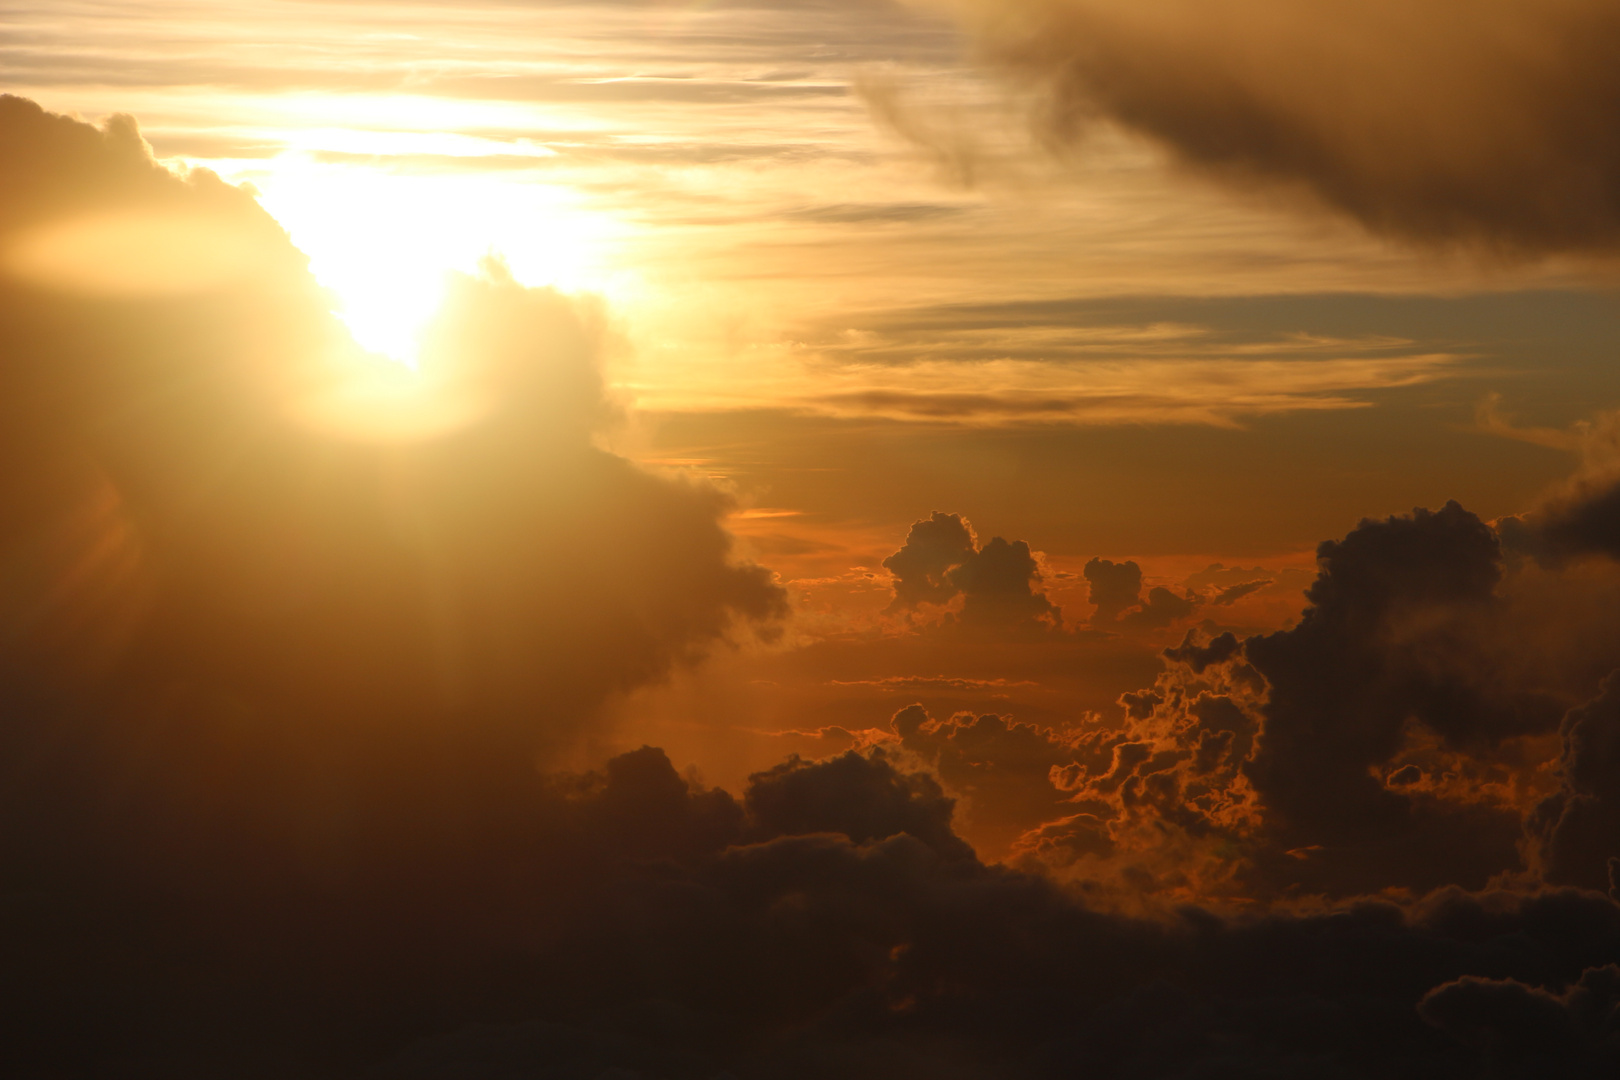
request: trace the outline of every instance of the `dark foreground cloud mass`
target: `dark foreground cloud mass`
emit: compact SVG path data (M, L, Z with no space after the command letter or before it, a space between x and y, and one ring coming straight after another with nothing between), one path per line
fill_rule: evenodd
M1506 252L1612 249L1620 239L1620 77L1612 60L1620 41L1620 10L1607 0L1338 0L1305 4L1284 0L1021 0L993 3L961 0L947 5L961 12L989 59L1035 92L1047 133L1064 142L1079 138L1096 120L1112 121L1160 141L1186 162L1235 182L1295 185L1380 233L1424 243L1479 242Z
M564 744L606 693L647 680L720 635L734 616L764 620L782 611L782 595L762 568L730 564L718 493L650 476L591 445L590 429L603 404L596 365L603 330L590 305L516 284L496 266L486 279L459 278L424 347L421 400L366 391L371 377L285 236L248 196L201 170L182 180L154 165L127 118L100 130L0 98L5 275L0 296L0 471L6 482L0 529L5 561L8 682L53 707L99 709L110 699L136 715L238 708L269 729L291 721L317 729L336 711L347 725L504 728L515 740ZM387 435L396 421L411 438L379 445L356 436ZM251 243L240 269L226 257Z
M1070 793L1068 811L1029 831L1019 845L1042 861L1068 867L1095 888L1112 874L1129 893L1244 897L1329 896L1536 880L1607 889L1619 822L1612 785L1615 709L1603 676L1619 660L1612 607L1571 599L1571 584L1526 562L1506 571L1498 533L1453 502L1440 509L1363 523L1341 541L1323 543L1303 617L1290 629L1247 637L1194 630L1163 654L1169 666L1152 687L1122 697L1123 723L1100 717L1044 737L1053 787ZM1613 566L1604 563L1573 587L1613 579ZM1606 660L1589 662L1593 645Z
M423 360L459 408L414 438L379 443L331 433L333 373L359 365L294 250L247 196L202 172L181 180L152 165L131 124L91 127L0 98L0 245L0 901L0 1041L10 1075L30 1077L498 1078L1603 1077L1620 1068L1620 907L1606 894L1619 830L1620 707L1588 655L1620 658L1601 614L1580 623L1579 663L1535 653L1533 585L1564 572L1502 561L1498 533L1458 506L1365 524L1321 551L1320 573L1298 626L1265 636L1189 633L1156 683L1070 730L903 709L885 746L758 772L738 798L682 777L660 749L642 748L584 773L535 766L586 735L603 699L703 650L737 620L770 621L783 603L763 570L729 561L719 495L641 472L590 445L599 327L587 305L491 274L459 282ZM901 607L961 597L960 624L1038 644L1060 627L1026 543L977 543L961 519L935 514L891 562ZM1035 819L1017 864L985 865L955 831L953 789ZM1110 602L1113 619L1155 609L1138 573Z

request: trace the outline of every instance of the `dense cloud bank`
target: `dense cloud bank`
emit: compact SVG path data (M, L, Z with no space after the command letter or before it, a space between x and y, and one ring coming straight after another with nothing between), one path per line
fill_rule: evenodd
M592 445L592 427L605 409L597 368L605 331L590 303L517 285L499 266L455 282L413 377L356 350L285 234L249 195L201 169L181 178L155 164L128 117L97 128L0 96L0 888L9 912L45 912L95 939L92 909L134 919L233 885L256 905L320 903L299 881L347 866L356 846L376 851L380 875L414 843L467 858L516 811L508 799L532 781L535 762L586 739L603 700L698 655L740 622L769 623L786 607L767 570L731 560L720 492L648 474ZM96 994L111 975L73 964L74 936L53 937L19 915L7 949L50 940L77 993ZM198 932L253 938L248 910L222 899ZM6 995L20 1009L29 983L19 975ZM105 961L117 965L118 942L101 937Z
M1195 626L1162 654L1167 666L1152 686L1122 696L1118 716L1093 715L1050 728L1000 715L933 717L916 705L893 717L894 745L964 799L977 832L990 820L1018 833L1012 850L1083 885L1094 901L1133 907L1146 899L1272 899L1547 882L1607 890L1620 848L1620 792L1614 791L1620 724L1611 674L1620 664L1620 621L1613 603L1617 582L1603 527L1592 526L1583 559L1571 552L1549 567L1503 545L1547 534L1546 520L1585 519L1614 496L1609 488L1589 484L1526 519L1505 519L1498 530L1456 504L1362 524L1318 550L1319 572L1296 626L1247 636ZM1141 624L1157 605L1136 563L1094 559L1085 566L1096 627Z
M1113 122L1157 140L1189 164L1240 184L1260 183L1298 188L1382 234L1423 243L1479 242L1506 252L1612 249L1620 239L1620 79L1612 60L1620 41L1620 10L1606 0L1334 0L1306 4L1285 0L1002 0L946 0L969 26L989 60L1033 92L1049 137L1068 144L1098 121Z
M154 166L129 123L97 129L0 98L0 479L0 1041L11 1074L38 1077L718 1078L722 1077L1611 1076L1620 1061L1620 907L1605 894L1620 832L1620 697L1587 657L1616 655L1594 621L1578 663L1532 655L1534 606L1505 577L1497 532L1458 506L1365 524L1321 551L1321 572L1299 625L1268 636L1189 635L1156 685L1125 697L1122 717L1058 731L998 718L897 714L889 746L759 772L739 798L681 777L662 751L645 747L583 774L535 766L586 733L603 698L699 653L739 620L770 621L783 607L764 570L730 561L718 494L644 473L591 445L600 323L586 305L491 274L458 282L422 364L456 408L403 425L343 424L334 372L364 372L295 251L246 195L200 172L182 180ZM965 640L1041 640L1061 630L1027 543L977 540L960 517L933 515L892 560L898 611L951 601ZM1016 865L986 866L956 833L952 788L1036 821ZM1090 577L1106 626L1156 609L1133 564L1098 565Z
M719 637L735 617L765 621L785 608L766 570L730 562L718 492L649 475L591 444L591 427L604 408L597 364L605 330L590 304L518 285L496 265L485 278L459 278L424 345L419 378L357 353L285 235L249 196L201 170L182 180L153 163L127 118L98 129L1 97L0 341L0 525L8 692L50 708L102 710L108 702L162 727L159 715L237 710L249 726L407 724L424 732L473 725L498 740L565 746L607 693L644 682Z
M659 751L646 749L612 760L601 774L534 780L502 799L510 816L469 843L433 818L372 820L367 842L323 859L256 845L240 826L219 826L221 845L196 843L197 823L178 823L132 850L109 844L105 820L81 837L67 872L8 894L5 1026L11 1067L33 1076L742 1077L1273 1075L1420 1076L1597 1076L1615 1065L1620 908L1598 893L1444 891L1415 906L1369 901L1314 915L1264 914L1223 920L1193 907L1156 921L1093 912L1044 877L980 864L949 831L950 803L928 779L899 772L881 755L789 764L755 778L744 801L688 786Z

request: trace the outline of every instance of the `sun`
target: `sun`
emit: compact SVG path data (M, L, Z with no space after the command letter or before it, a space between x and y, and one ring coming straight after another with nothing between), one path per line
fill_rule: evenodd
M608 264L609 247L624 229L617 221L583 206L577 194L565 186L532 183L455 168L412 172L362 161L326 160L306 152L285 153L247 176L266 210L286 228L294 244L308 256L313 277L334 294L336 311L361 347L414 367L423 331L440 306L449 272L475 273L481 260L493 255L503 260L522 284L552 286L568 291L613 292L615 276Z

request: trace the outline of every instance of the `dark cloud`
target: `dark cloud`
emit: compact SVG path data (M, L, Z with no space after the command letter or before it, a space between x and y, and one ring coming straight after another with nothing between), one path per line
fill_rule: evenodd
M973 858L973 850L951 831L953 801L946 797L936 781L926 774L898 772L880 749L865 756L852 751L814 765L795 758L751 778L744 805L764 836L833 833L862 844L904 833L921 841L944 858Z
M1231 632L1224 633L1202 645L1196 641L1196 631L1188 631L1181 645L1165 649L1164 654L1167 659L1187 666L1197 675L1201 675L1211 665L1224 663L1237 656L1242 644Z
M1273 579L1267 578L1237 584L1221 588L1211 602L1217 606L1227 606L1273 583Z
M425 396L411 406L433 423L411 440L379 446L359 439L387 407L345 397L351 379L370 374L378 363L355 355L296 251L251 198L201 170L181 180L154 164L127 119L98 130L9 97L0 101L0 135L10 146L0 173L9 268L0 297L4 334L1 543L16 571L5 618L12 624L17 689L50 702L108 698L139 715L185 685L187 710L246 707L273 725L275 716L342 716L342 724L450 726L473 714L481 731L562 747L608 693L644 682L721 636L734 618L768 619L782 612L782 595L761 568L730 563L719 493L649 476L589 442L604 409L597 363L604 321L588 303L518 285L496 266L485 279L459 278L422 349ZM54 654L84 655L80 637L115 634L105 645L99 685L52 662ZM98 278L97 245L132 237L130 280ZM212 274L220 245L252 241L253 264L233 278ZM205 277L171 265L177 252L201 261Z
M1415 764L1407 764L1389 774L1385 779L1385 783L1392 787L1404 787L1419 783L1424 779L1424 772Z
M1482 522L1452 502L1438 512L1365 523L1341 542L1324 544L1318 553L1322 572L1306 596L1311 603L1297 629L1247 641L1244 653L1270 686L1264 714L1265 737L1246 772L1286 843L1338 843L1361 837L1398 835L1413 809L1369 774L1369 769L1394 759L1409 724L1421 724L1453 747L1488 746L1511 736L1552 729L1560 711L1557 702L1497 685L1468 658L1451 664L1448 635L1456 624L1490 618L1501 568L1495 535ZM1490 864L1501 859L1484 851L1490 829L1478 819L1444 843L1451 858L1475 846ZM1497 831L1510 845L1517 822L1503 815Z
M961 624L971 627L1010 627L1041 626L1056 628L1061 626L1061 614L1037 588L1043 578L1026 542L1010 542L996 536L949 573L950 582L960 589L964 602L960 614Z
M936 511L929 517L913 524L901 549L884 560L882 565L894 575L894 600L890 610L911 608L922 602L939 604L947 602L959 593L960 587L948 576L951 570L962 565L976 550L976 539L968 523L959 516Z
M1179 0L1145 7L1120 0L1024 0L1018 3L958 5L988 59L1036 92L1046 129L1055 140L1075 140L1098 121L1110 121L1156 139L1192 165L1239 184L1262 182L1301 189L1379 233L1422 243L1476 242L1520 253L1613 248L1620 239L1620 78L1610 60L1620 39L1620 14L1603 0L1497 0L1484 4L1453 0L1347 0L1303 6L1282 0Z
M1145 628L1162 628L1191 615L1199 605L1195 598L1180 596L1170 590L1156 586L1149 590L1147 597L1136 610L1127 613L1120 620L1123 625Z
M881 563L893 576L894 599L887 610L891 612L913 609L920 603L944 604L962 596L961 609L946 618L946 625L966 630L1045 634L1061 630L1061 613L1038 588L1043 584L1039 567L1027 543L995 537L979 548L971 525L959 515L937 512L912 525L903 547Z
M471 1076L862 1077L922 1074L963 1078L1180 1075L1220 1068L1237 1075L1468 1076L1522 1045L1553 1051L1572 1067L1605 1060L1606 966L1620 958L1620 907L1591 892L1445 893L1409 906L1365 901L1317 914L1224 917L1190 907L1167 919L1101 914L1042 877L980 864L950 832L950 805L927 778L904 774L879 755L794 763L755 777L742 801L684 782L661 752L646 748L610 761L602 772L531 779L504 795L510 818L485 822L471 850L425 814L405 845L361 844L332 860L262 847L236 862L206 850L158 851L164 873L149 878L105 849L78 853L81 883L58 882L51 896L10 892L5 1021L10 1062L30 1075L370 1075L421 1080ZM172 874L184 864L201 873L182 890ZM1550 1028L1570 1037L1551 1046L1534 1036ZM1479 1001L1499 986L1515 1001ZM383 840L399 823L373 821Z
M1474 630L1503 616L1497 589L1502 574L1496 536L1478 519L1452 502L1438 512L1417 511L1410 517L1365 522L1343 540L1319 549L1320 575L1306 595L1311 605L1296 629L1246 641L1245 658L1267 682L1267 699L1260 711L1264 734L1244 772L1265 810L1273 844L1284 850L1311 849L1292 874L1350 875L1338 888L1366 888L1369 877L1405 876L1416 887L1434 887L1444 880L1482 884L1489 875L1513 867L1520 827L1518 807L1466 799L1451 803L1380 782L1380 773L1427 731L1441 749L1489 760L1507 740L1554 730L1563 707L1557 696L1512 682Z
M1364 522L1344 538L1319 548L1319 573L1295 628L1247 638L1195 629L1162 655L1171 665L1152 686L1120 697L1121 718L1091 717L1043 736L1049 783L1065 795L1013 847L1069 876L1126 895L1185 892L1250 896L1294 891L1343 896L1393 887L1426 890L1453 883L1482 888L1494 875L1525 874L1596 889L1607 888L1608 860L1620 851L1605 749L1612 704L1603 696L1564 717L1562 766L1548 760L1563 713L1596 688L1590 666L1546 659L1536 640L1604 642L1611 668L1617 655L1604 615L1572 605L1562 586L1533 567L1506 581L1496 533L1453 503L1438 511ZM1095 561L1088 569L1094 585L1125 579L1113 600L1116 612L1138 579L1133 567ZM1008 750L1005 767L989 754L976 766L985 777L1022 759ZM952 780L943 763L935 766L952 790L966 791L972 779ZM1540 609L1524 598L1539 589L1552 599ZM1022 821L1037 811L1033 790Z
M1561 560L1588 555L1603 555L1620 560L1620 486L1609 469L1597 469L1590 475L1579 477L1564 489L1555 493L1528 515L1505 517L1497 525L1505 544L1513 553L1537 559L1544 564L1556 566Z
M1094 626L1120 626L1139 629L1159 629L1188 616L1199 606L1196 598L1180 596L1162 587L1152 587L1144 600L1141 594L1143 579L1140 567L1133 560L1121 563L1093 557L1082 569L1088 584L1088 600L1096 607L1090 620Z
M1088 600L1096 607L1091 620L1095 624L1114 623L1125 610L1138 604L1143 581L1140 567L1133 561L1118 563L1094 557L1082 569L1088 584Z
M1599 890L1610 886L1615 859L1620 856L1620 677L1611 676L1595 699L1567 713L1561 725L1562 749L1559 761L1561 788L1538 807L1529 822L1533 849L1545 878L1558 883L1576 883Z
M26 956L6 985L7 1040L37 1022L45 1045L80 1013L96 1031L62 1063L32 1065L36 1074L219 1074L202 1065L247 1008L273 1027L288 1009L325 1009L326 995L373 994L398 942L423 931L456 890L489 887L533 828L526 816L558 801L536 784L535 760L575 746L610 695L657 678L722 638L736 621L772 621L785 607L766 570L730 560L726 499L712 489L653 477L590 443L604 407L597 370L604 322L588 303L518 285L500 270L458 280L422 351L424 394L381 403L356 392L387 372L356 352L286 235L245 193L200 170L182 179L155 165L127 118L96 128L0 97L0 693L0 894L23 913L6 927L8 955ZM278 951L313 980L308 1000L209 1001L205 986L238 962L288 992L293 967L268 975ZM320 927L298 915L330 903L345 911ZM186 1019L149 1038L167 1008Z
M936 721L922 705L911 705L895 713L890 724L900 740L900 748L940 778L962 801L966 817L982 852L1004 852L1020 835L1066 812L1067 793L1056 789L1050 780L1054 771L1073 767L1077 757L1075 744L1062 732L1030 723L1019 723L1003 715L962 713Z
M1614 1022L1620 1011L1620 968L1612 964L1586 970L1575 983L1559 994L1514 980L1467 976L1435 988L1419 1004L1419 1014L1428 1022L1482 1053L1487 1075L1505 1077L1602 1076L1620 1069L1620 1033Z

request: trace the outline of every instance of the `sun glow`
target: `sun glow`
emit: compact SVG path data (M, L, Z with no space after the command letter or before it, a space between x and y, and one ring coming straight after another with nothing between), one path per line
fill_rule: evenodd
M0 255L0 265L23 278L58 289L91 294L137 297L195 293L226 285L253 275L268 253L265 237L228 215L191 212L111 212L66 218L26 232Z
M330 384L294 403L294 414L310 426L331 436L373 443L410 443L442 436L477 423L494 408L488 387L373 358L344 363Z
M610 242L626 231L620 222L582 206L578 194L567 187L450 169L408 172L294 151L231 177L252 182L264 206L288 231L295 245L309 256L312 274L336 295L338 313L361 346L407 365L415 365L422 332L440 305L448 271L475 272L480 260L495 254L522 284L614 295L618 282L606 261Z

